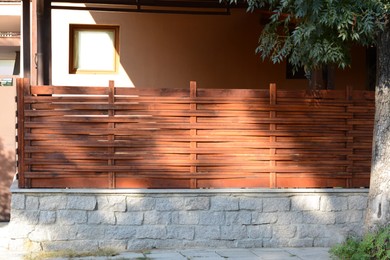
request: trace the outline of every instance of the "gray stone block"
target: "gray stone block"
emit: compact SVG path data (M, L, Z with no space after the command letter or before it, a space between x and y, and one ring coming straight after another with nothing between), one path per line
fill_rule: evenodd
M39 224L54 224L56 221L56 212L54 211L45 211L41 210L39 214Z
M272 236L272 230L271 225L254 225L250 226L247 226L247 233L249 238L252 239L256 239L271 238Z
M312 238L298 239L294 238L289 241L289 247L313 247L314 243L314 239Z
M303 223L306 224L335 224L336 222L335 212L331 212L311 211L306 211L304 212L303 213Z
M252 212L248 211L240 211L236 212L234 211L230 211L225 213L225 225L230 225L243 224L247 225L251 224L252 220Z
M153 210L155 207L156 203L156 199L152 197L133 197L127 196L126 199L127 210L128 212L137 211L144 211Z
M174 225L171 225L167 226L167 238L170 239L176 239L181 240L179 239L193 240L195 235L195 231L193 226Z
M83 210L58 210L57 213L57 224L68 225L79 224L83 223L87 223L87 212Z
M115 213L111 211L96 210L98 211L87 211L87 216L89 225L90 224L110 224L112 225L116 223L116 220Z
M353 223L361 223L362 226L363 224L363 216L364 211L360 210L346 210L344 211L336 212L335 214L336 224Z
M143 222L144 216L143 212L115 212L116 222L117 225L141 225Z
M95 240L106 238L106 226L102 225L97 225L81 224L83 225L71 226L67 228L71 230L75 230L76 235L76 239L81 240L86 240L97 239Z
M348 199L347 197L335 196L330 196L322 195L320 201L320 210L323 211L339 211L346 210L348 207Z
M187 210L208 210L210 207L210 198L208 197L191 197L189 198L185 198L184 203L184 209Z
M273 212L269 213L263 213L253 212L252 215L252 224L272 224L277 222L278 218L278 213Z
M105 226L104 231L104 238L108 240L113 240L120 239L118 240L127 239L132 239L135 237L137 230L138 226Z
M124 196L97 196L97 209L99 210L110 211L121 212L125 212L126 210L126 197Z
M100 240L98 243L99 249L106 249L115 250L119 252L123 252L127 250L127 244L128 244L127 240ZM125 257L124 255L123 257Z
M221 237L221 231L219 226L195 226L195 238L196 240L209 239L220 239Z
M71 241L50 241L42 242L42 247L43 251L56 251L67 250L71 249L75 251L82 252L94 251L98 249L98 245L99 245L97 240L73 240Z
M327 231L328 227L326 225L314 224L306 224L304 225L298 225L298 231L297 229L299 239L312 238L325 237L329 237L329 232Z
M280 211L278 212L285 211L289 211L291 202L289 198L266 198L268 199L263 199L263 212L275 212Z
M135 237L139 239L166 239L167 235L166 227L161 225L155 225L151 226L140 226L137 228L136 235Z
M39 210L18 210L14 209L16 210L12 210L11 215L11 222L15 223L13 224L26 225L35 225L39 223Z
M28 238L32 241L36 242L55 241L72 240L76 239L77 229L73 226L68 226L50 225L46 225L44 226L37 226L28 236Z
M67 209L74 210L95 210L96 208L97 203L96 198L95 196L85 196L81 195L79 196L68 196L67 199Z
M67 200L67 196L63 195L56 195L52 196L43 196L39 198L39 209L42 210L57 210L66 209Z
M178 222L174 221L172 222L176 224L187 225L194 225L199 224L200 218L199 214L201 214L197 211L189 211L187 212L179 212L178 215Z
M278 215L277 225L294 224L299 224L303 223L303 213L301 212L296 211L292 211L290 212L283 212L279 214Z
M349 223L347 224L341 224L335 225L332 227L334 231L334 232L338 232L344 237L362 237L364 232L363 223Z
M21 194L12 194L11 199L11 208L17 210L21 210L25 209L25 195Z
M254 210L260 212L262 211L263 207L263 202L262 198L254 197L244 197L239 199L239 206L240 210Z
M222 196L220 197L212 197L211 200L211 210L218 211L235 211L239 209L239 198L226 196Z
M319 210L320 208L320 196L314 195L296 195L298 196L293 196L291 199L291 210L294 211L312 211Z
M228 240L236 240L248 238L246 226L242 225L236 225L232 226L221 226L221 239Z
M153 239L135 239L133 240L129 240L127 246L127 250L133 250L141 251L150 249L155 248L157 248L157 244L156 246L157 241Z
M297 232L297 227L294 225L278 225L272 227L272 237L275 238L279 239L284 238L282 239L288 238L290 239L295 237L295 236Z
M26 204L25 207L26 210L38 210L39 208L39 198L35 196L26 196L25 203Z
M291 239L289 238L285 238L273 237L270 239L263 239L263 247L271 248L282 247L288 247ZM286 259L284 256L280 256L280 255L275 259ZM288 254L287 256L290 257L292 256Z
M314 239L313 244L314 247L332 247L336 245L340 244L345 241L345 239L339 240L340 239L325 238L319 237Z
M144 214L144 219L143 224L146 225L168 225L172 223L172 212L158 211L146 211Z
M169 197L167 198L156 198L156 204L155 209L159 211L170 211L181 210L185 210L185 203L184 198L174 197Z
M368 198L367 196L361 196L357 195L355 196L349 196L348 199L348 208L351 209L364 210L367 208L367 204Z
M239 240L235 241L235 243L234 247L237 248L259 248L263 247L263 243L262 239L245 239L243 240ZM251 259L250 257L249 259Z
M225 212L212 212L208 211L206 212L200 212L199 215L199 224L202 225L223 225L225 222Z

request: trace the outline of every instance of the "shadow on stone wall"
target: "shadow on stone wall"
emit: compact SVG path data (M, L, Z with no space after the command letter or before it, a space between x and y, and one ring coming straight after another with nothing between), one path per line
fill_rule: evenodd
M365 210L367 206L367 189L349 191L345 189L325 190L270 190L241 190L237 192L225 190L224 192L209 190L194 192L176 190L172 192L145 191L139 190L128 193L115 190L100 190L44 189L40 192L29 193L19 189L14 189L12 199L12 219L10 225L12 243L10 247L19 250L24 247L25 252L66 250L91 251L107 248L123 251L146 250L154 248L233 248L282 247L329 247L342 242L348 237L361 237Z
M10 191L10 187L12 183L13 177L15 173L15 160L12 152L6 151L2 139L0 139L0 221L9 221L10 217L10 202L11 196Z

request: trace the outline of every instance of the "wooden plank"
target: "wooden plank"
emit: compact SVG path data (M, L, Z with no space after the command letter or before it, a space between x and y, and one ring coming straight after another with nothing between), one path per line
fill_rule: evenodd
M64 86L32 86L31 89L31 94L36 95L61 94L65 94L70 95L68 94L79 95L107 95L108 88L106 87L86 87Z

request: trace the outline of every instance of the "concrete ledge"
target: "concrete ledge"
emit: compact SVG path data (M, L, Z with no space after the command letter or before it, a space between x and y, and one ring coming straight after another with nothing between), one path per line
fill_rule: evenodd
M214 194L247 193L270 194L275 194L282 193L280 194L293 193L315 193L313 194L322 193L368 193L370 189L364 188L355 188L351 189L343 188L330 188L326 189L322 188L320 189L310 188L304 189L300 188L294 189L280 189L260 188L252 189L254 188L242 189L59 189L55 188L51 189L44 188L40 189L36 188L30 189L24 189L18 188L17 181L14 181L11 187L11 192L14 193L73 193L80 194L78 193L88 194L156 194Z

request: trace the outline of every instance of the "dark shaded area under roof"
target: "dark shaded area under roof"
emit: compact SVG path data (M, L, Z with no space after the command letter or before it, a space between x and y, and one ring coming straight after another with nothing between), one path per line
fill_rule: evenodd
M121 12L144 12L167 13L199 14L230 14L230 8L240 8L245 7L245 1L239 1L233 4L229 4L227 1L213 0L52 0L52 9L59 9L81 10L96 11L108 11L112 12L116 11ZM76 4L83 4L86 6L74 5Z

